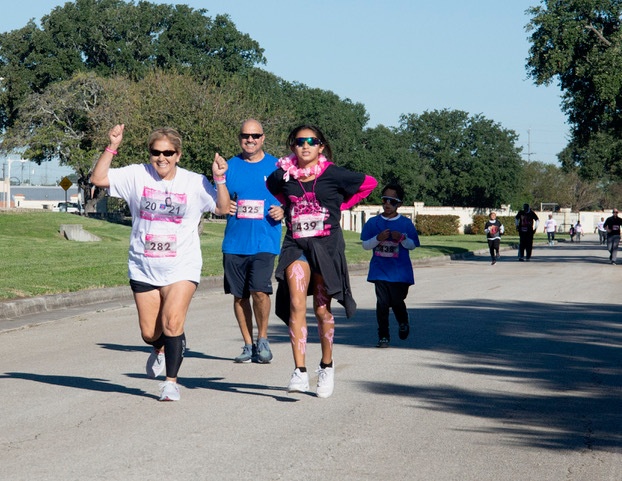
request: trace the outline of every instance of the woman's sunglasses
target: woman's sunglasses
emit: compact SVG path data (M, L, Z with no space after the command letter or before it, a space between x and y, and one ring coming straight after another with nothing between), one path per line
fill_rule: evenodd
M155 157L160 157L158 156L162 155L167 158L174 156L177 152L174 150L165 150L163 151L155 149L150 149L150 154Z
M386 196L382 196L381 199L382 203L386 203L386 202L390 203L390 205L395 207L398 204L402 202L401 200L396 198Z
M261 133L240 133L240 135L239 135L241 139L247 139L251 138L256 140L260 138L265 134Z
M298 147L303 147L306 142L310 147L318 146L316 145L322 145L322 143L318 138L314 137L300 137L295 139L295 145Z

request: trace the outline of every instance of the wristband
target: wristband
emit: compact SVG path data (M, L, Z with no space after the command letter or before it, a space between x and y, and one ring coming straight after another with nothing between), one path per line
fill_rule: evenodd
M108 147L107 148L106 146L105 151L111 153L112 155L116 155L119 153L115 150L111 149Z
M226 176L222 175L224 176L213 176L213 177L215 184L220 185L225 184L226 182Z
M404 241L406 239L406 235L404 234L402 234L399 240L400 243Z

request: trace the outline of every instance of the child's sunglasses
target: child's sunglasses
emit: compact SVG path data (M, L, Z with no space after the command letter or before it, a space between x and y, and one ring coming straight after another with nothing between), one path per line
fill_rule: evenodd
M396 198L386 196L382 196L381 199L382 203L386 203L386 202L390 203L390 205L395 207L398 204L402 202L401 200Z

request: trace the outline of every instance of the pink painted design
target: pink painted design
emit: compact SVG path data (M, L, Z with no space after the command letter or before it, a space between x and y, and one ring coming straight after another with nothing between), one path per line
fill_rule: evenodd
M293 328L290 328L289 335L290 333L290 340L294 349L297 349L303 356L306 352L306 348L307 342L308 332L306 327L301 327L301 338L297 338ZM290 318L290 325L292 325L292 321Z
M305 292L306 294L307 287L305 279L305 275L303 267L298 263L294 263L291 270L290 279L295 277L296 283L296 288L298 292Z
M329 342L332 349L334 337L334 328L331 328L324 336Z
M328 324L334 326L335 323L333 315L327 312L324 316L321 321L318 322L318 333L321 338L322 336L329 341L331 348L333 347L334 331L335 331L334 327L330 328L329 330L325 332L326 325Z

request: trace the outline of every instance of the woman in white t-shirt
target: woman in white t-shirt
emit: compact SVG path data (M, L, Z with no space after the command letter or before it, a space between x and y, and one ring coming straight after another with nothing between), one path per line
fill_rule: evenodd
M583 234L583 228L579 220L575 226L574 226L576 238L576 241L580 243L581 242L581 238Z
M124 125L112 127L109 133L109 144L96 163L90 181L100 188L108 188L111 196L124 199L128 204L132 217L132 229L129 252L128 273L138 313L141 334L145 342L153 346L146 368L148 376L154 378L166 371L166 380L160 386L160 401L175 401L181 399L176 377L182 362L185 345L184 323L190 303L200 280L202 261L198 228L203 213L209 211L221 215L228 213L230 198L225 182L226 160L216 153L212 168L216 188L202 175L188 171L178 166L182 153L182 140L178 132L169 128L154 129L148 140L150 164L135 164L117 168L109 168L123 139Z

